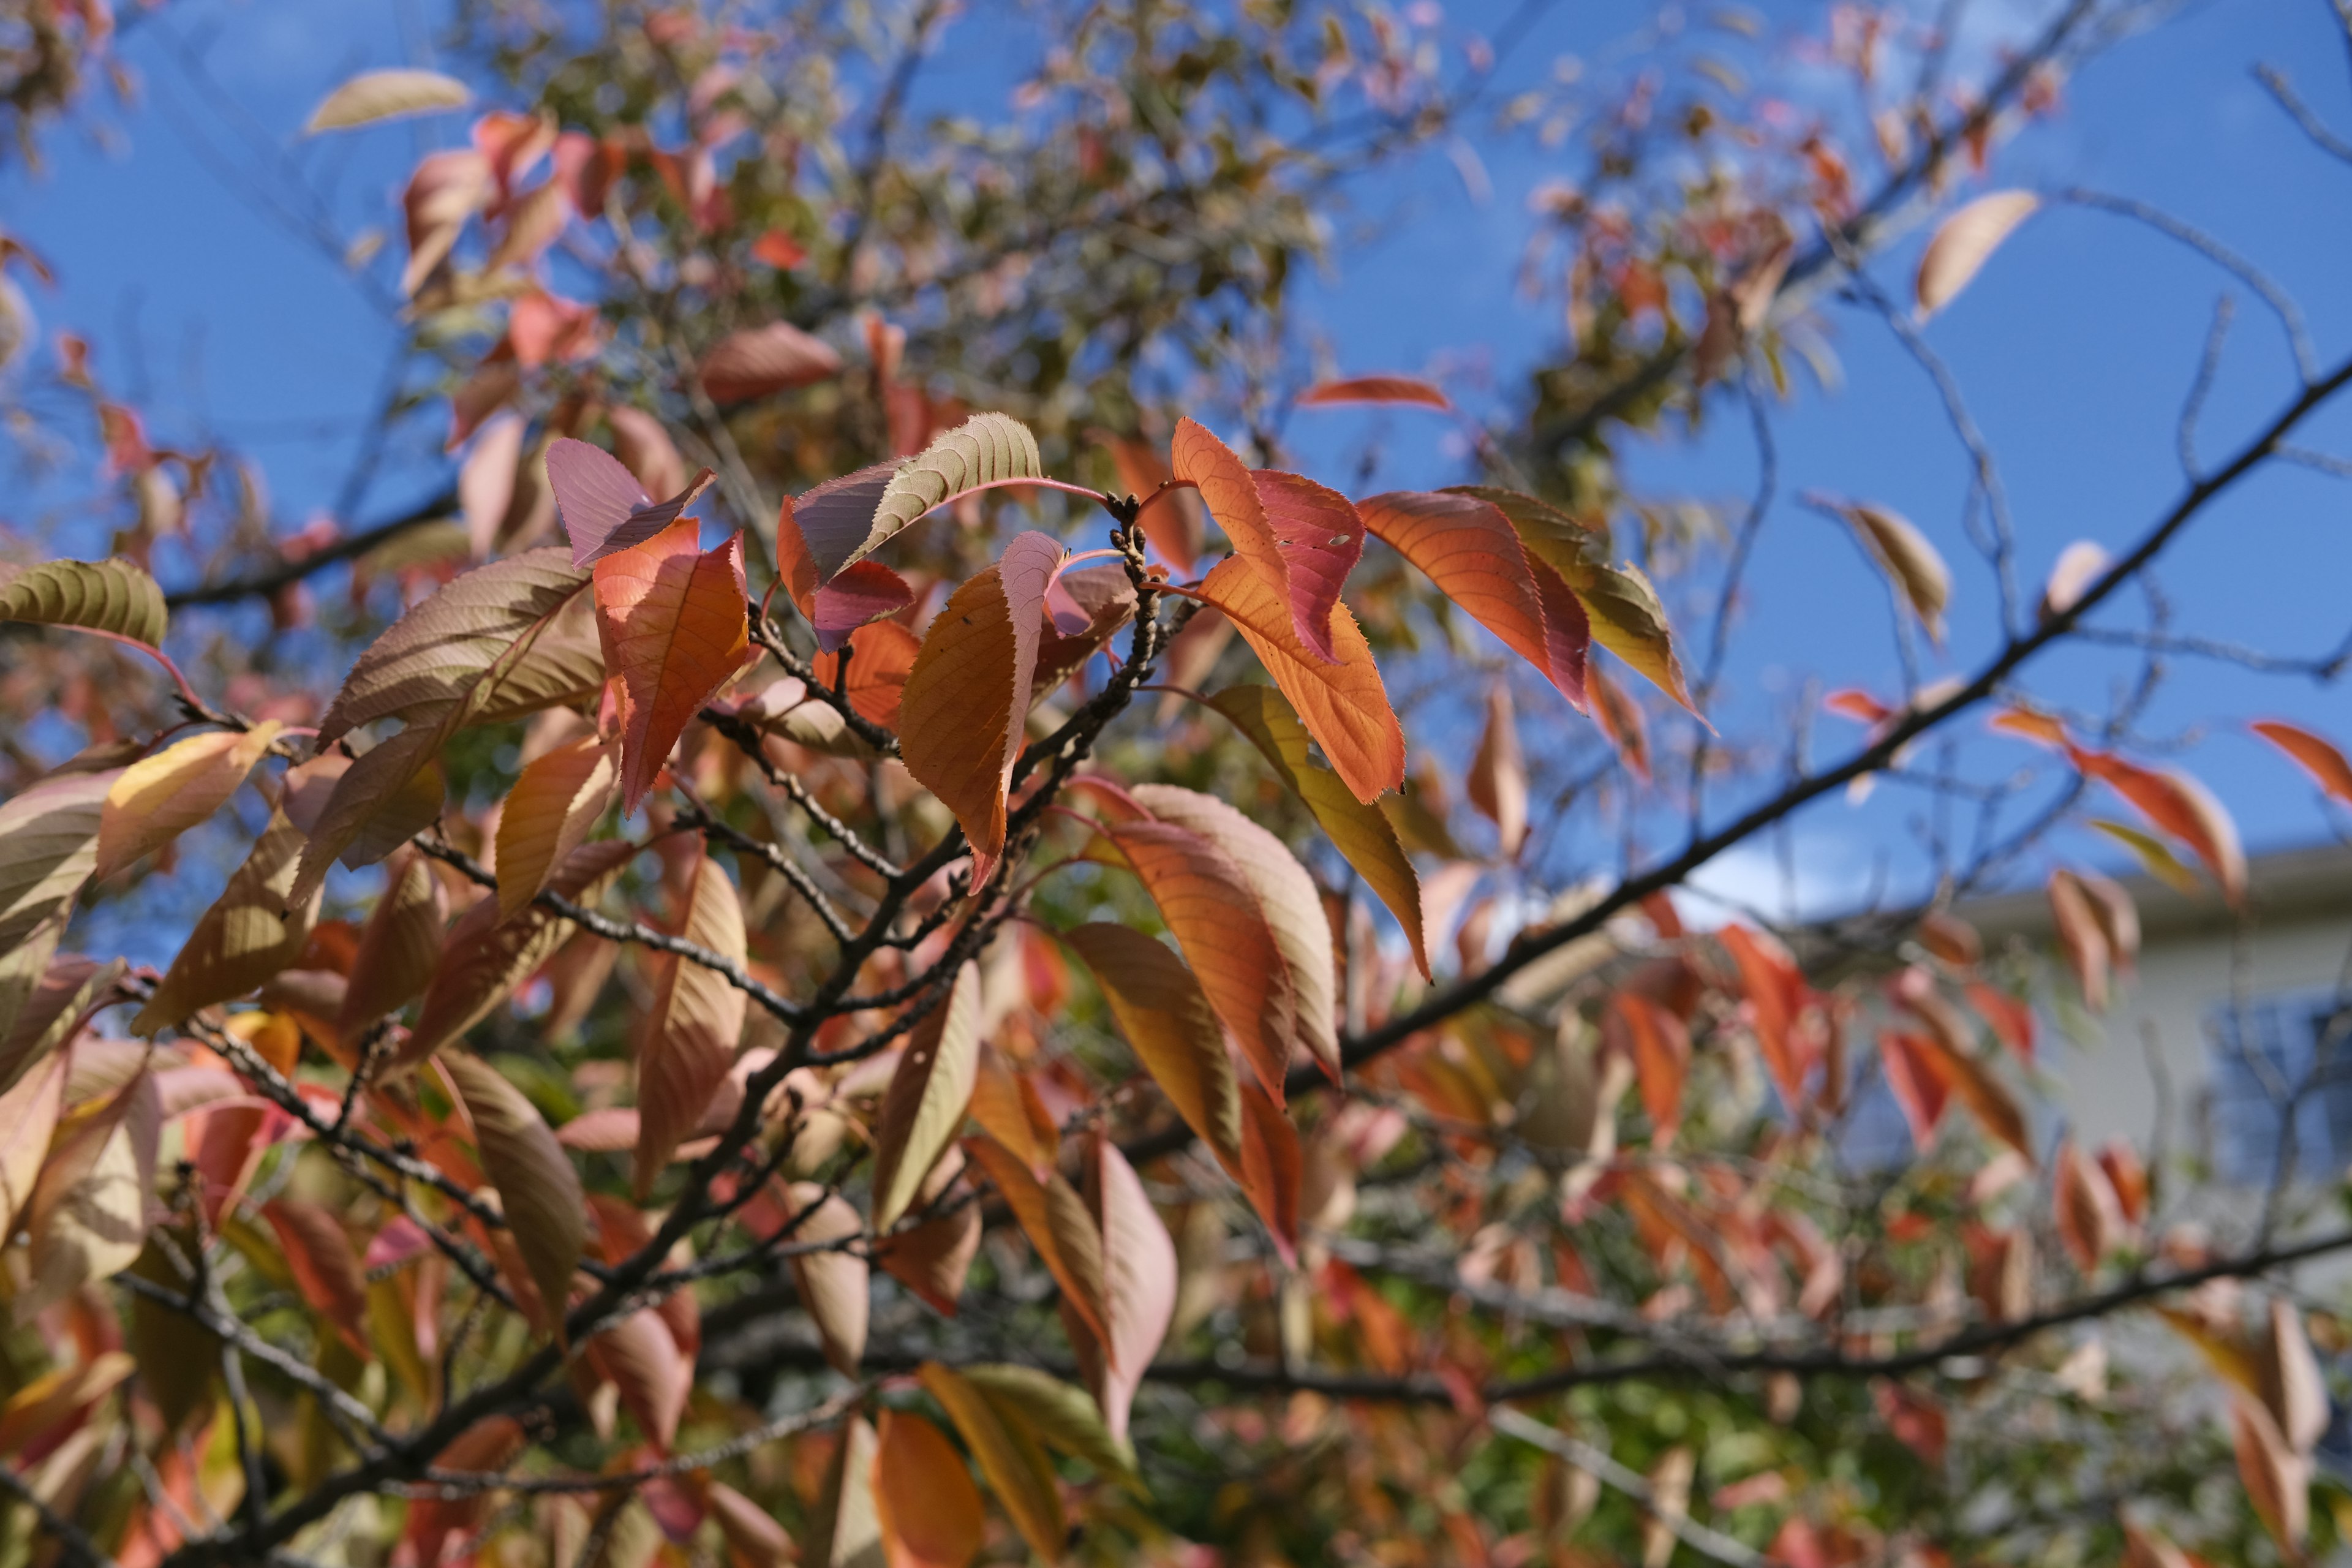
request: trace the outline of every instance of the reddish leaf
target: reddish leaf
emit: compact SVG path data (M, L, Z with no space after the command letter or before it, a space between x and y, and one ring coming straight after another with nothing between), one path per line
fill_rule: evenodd
M1765 1063L1786 1104L1791 1110L1805 1103L1804 1082L1813 1063L1798 1033L1798 1018L1810 993L1801 973L1779 942L1735 924L1724 927L1717 936L1737 963Z
M1948 1086L1939 1067L1934 1044L1917 1034L1888 1030L1880 1036L1883 1070L1890 1090L1905 1118L1916 1148L1924 1152L1930 1145L1948 1099Z
M2301 1562L2309 1527L2309 1489L2312 1479L2311 1461L2293 1449L2262 1403L2241 1395L2231 1400L2232 1436L2239 1473L2250 1501L2282 1552L2291 1563Z
M692 1389L693 1370L658 1311L646 1308L629 1314L589 1341L586 1354L589 1364L616 1387L621 1401L656 1451L667 1452Z
M1332 642L1332 617L1347 576L1362 555L1365 530L1353 506L1341 495L1298 476L1267 468L1252 472L1266 526L1275 539L1285 567L1285 586L1300 639L1326 665L1340 662Z
M1241 1086L1243 1115L1242 1185L1286 1265L1296 1268L1300 1231L1300 1191L1304 1162L1296 1129L1277 1104L1254 1084Z
M777 322L729 334L703 356L697 373L705 391L716 403L730 404L751 400L829 379L842 370L842 359L831 346L790 323Z
M412 1033L401 1046L394 1066L412 1066L463 1035L486 1017L568 940L575 928L571 921L540 905L530 905L510 921L501 921L496 900L486 899L472 906L450 929L442 944L443 958L434 971ZM637 853L637 847L625 840L599 840L582 845L559 866L548 889L568 899L593 900L604 883Z
M1442 390L1424 381L1398 375L1367 375L1322 383L1300 394L1295 401L1298 407L1326 406L1353 404L1415 404L1450 412L1452 405Z
M860 626L848 638L849 661L843 693L854 710L874 722L894 731L899 727L903 695L921 644L910 631L895 622L884 621ZM839 655L820 653L811 662L817 681L830 689L839 679Z
M999 562L960 586L929 627L906 684L899 712L902 757L908 772L944 804L961 823L976 857L972 890L979 891L1004 847L1006 787L1019 752L1030 699L1046 588L1062 558L1061 545L1048 535L1032 531L1011 542Z
M1451 599L1541 672L1580 711L1587 706L1586 674L1591 630L1585 610L1551 569L1532 563L1515 528L1494 504L1478 497L1456 493L1401 491L1372 497L1358 508L1368 528L1425 574Z
M1528 781L1518 742L1515 716L1507 680L1497 679L1488 689L1486 726L1465 781L1466 793L1474 807L1496 826L1500 856L1506 861L1516 859L1525 840L1528 824Z
M1662 1149L1671 1142L1680 1121L1682 1096L1692 1049L1687 1028L1680 1018L1651 999L1631 991L1620 991L1610 997L1611 1016L1617 1022L1629 1044L1643 1102L1654 1128L1654 1144Z
M621 766L624 811L635 813L688 723L740 668L749 645L741 535L705 553L698 549L698 525L683 518L645 542L601 559L594 567L595 608L606 666L623 683L626 697Z
M1291 972L1251 875L1226 847L1178 823L1138 820L1105 823L1104 830L1145 885L1209 999L1261 1083L1280 1104L1297 1025L1298 996Z
M2187 845L2203 861L2233 907L2242 902L2246 883L2246 865L2235 825L2221 804L2200 781L2181 771L2148 769L2113 755L2076 751L2075 763L2084 773L2102 779L2140 811L2159 830Z
M2059 942L2075 975L2085 1005L2095 1012L2103 1012L2107 1005L2113 955L2104 922L2082 877L2063 868L2053 872L2047 887Z
M1108 1334L1100 1348L1082 1345L1080 1357L1112 1439L1125 1440L1132 1398L1172 1321L1178 1279L1176 1250L1135 1172L1099 1127L1086 1150L1086 1198L1102 1238Z
M1268 591L1289 621L1300 607L1291 593L1286 553L1267 517L1259 489L1249 468L1210 431L1189 418L1179 419L1171 442L1171 461L1174 478L1195 486L1203 504L1227 535L1238 559ZM1307 641L1311 636L1304 623L1291 621L1291 641Z
M1015 1154L991 1137L980 1136L966 1140L965 1148L999 1191L1039 1257L1061 1288L1064 1299L1098 1342L1107 1336L1106 1285L1101 1235L1086 1203L1058 1173L1047 1171L1042 1180Z
M2087 1275L2095 1272L2121 1233L2124 1226L2116 1197L2103 1172L2069 1140L2062 1143L2055 1156L2053 1175L2055 1226L2061 1240L2079 1270Z
M678 1145L699 1124L718 1089L727 1079L743 1030L748 997L722 973L675 953L656 952L648 960L652 994L643 1016L636 1042L637 1100L641 1121L634 1168L635 1188L641 1201ZM734 884L717 863L705 855L695 863L682 900L686 910L678 936L740 965L748 949L741 905Z
M1201 584L1200 596L1229 616L1288 700L1338 774L1360 801L1369 804L1385 791L1401 787L1404 773L1404 740L1369 647L1344 604L1333 606L1331 631L1338 664L1320 663L1300 644L1279 594L1245 562L1237 559L1220 563Z
M2305 769L2327 794L2341 803L2352 805L2352 763L2334 743L2308 730L2282 721L2259 721L2249 727Z
M1278 838L1234 807L1212 795L1164 784L1139 784L1131 795L1159 820L1175 824L1223 850L1241 872L1273 941L1292 998L1288 1058L1303 1049L1337 1084L1341 1070L1338 1036L1338 976L1332 929L1314 879Z
M572 547L572 564L580 568L644 542L669 529L715 479L711 469L702 469L677 493L658 504L648 500L627 466L595 447L577 439L559 438L548 446L545 461L560 519Z
M1204 507L1196 489L1163 489L1173 473L1153 446L1140 440L1099 437L1109 452L1119 480L1132 497L1152 502L1139 518L1147 541L1181 576L1191 577L1202 547L1205 533Z
M277 1235L287 1263L303 1300L331 1324L362 1360L373 1359L366 1331L367 1283L359 1260L341 1223L328 1211L317 1205L279 1197L263 1205L262 1212Z
M856 629L896 615L914 601L913 590L899 574L876 561L857 561L814 592L809 616L822 653L834 654L849 642Z

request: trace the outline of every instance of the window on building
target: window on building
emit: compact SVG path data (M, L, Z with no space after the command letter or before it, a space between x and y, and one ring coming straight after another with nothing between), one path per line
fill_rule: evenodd
M2205 1031L2212 1051L2211 1121L2217 1172L2226 1182L2263 1188L2273 1182L2287 1142L2285 1131L2292 1116L2294 1169L2306 1180L2352 1166L2352 1006L2333 991L2275 995L2250 1000L2242 1006L2222 1002L2208 1010Z

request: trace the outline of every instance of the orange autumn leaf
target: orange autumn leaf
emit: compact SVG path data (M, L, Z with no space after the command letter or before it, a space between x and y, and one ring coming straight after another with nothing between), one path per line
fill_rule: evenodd
M2283 721L2257 721L2248 727L2306 770L2328 795L2344 804L2352 804L2352 763L2338 747L2315 732Z
M604 557L593 568L597 623L607 668L621 681L625 697L621 763L623 810L636 811L690 719L740 669L749 645L742 542L740 534L707 552L698 548L699 523L682 518L644 542Z
M1007 789L1028 712L1047 589L1063 556L1058 542L1034 531L1013 539L998 563L963 583L932 621L908 676L899 705L902 758L908 772L954 814L975 854L973 889L979 890L1004 847Z
M985 1521L982 1501L963 1458L940 1429L920 1415L886 1408L880 1412L871 1484L887 1568L962 1568L977 1556L982 1543Z
M1360 802L1369 803L1404 782L1404 737L1366 641L1344 603L1332 607L1331 632L1337 664L1323 664L1300 644L1279 593L1242 559L1230 559L1213 569L1199 588L1199 596L1223 613L1244 637L1321 748L1332 768Z

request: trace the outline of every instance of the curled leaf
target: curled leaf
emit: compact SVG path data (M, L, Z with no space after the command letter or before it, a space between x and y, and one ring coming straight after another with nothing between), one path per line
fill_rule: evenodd
M577 1173L560 1142L528 1099L491 1065L464 1052L452 1052L443 1060L463 1100L485 1173L498 1194L513 1239L559 1337L573 1277L585 1246L587 1201Z
M390 68L366 71L341 84L315 109L303 128L309 135L446 110L461 109L471 102L471 92L464 83L440 72L414 68Z

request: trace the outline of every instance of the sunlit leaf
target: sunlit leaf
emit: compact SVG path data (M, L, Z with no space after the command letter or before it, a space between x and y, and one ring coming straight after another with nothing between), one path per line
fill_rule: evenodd
M1360 801L1367 804L1403 782L1404 739L1369 647L1344 604L1333 606L1330 633L1339 663L1322 663L1299 643L1288 611L1276 591L1249 563L1236 557L1216 566L1200 586L1201 597L1224 613L1248 642L1341 779Z
M905 626L885 620L858 627L847 639L848 665L842 693L856 712L887 730L899 729L904 692L921 644ZM839 655L821 653L811 662L817 680L829 689L839 676Z
M130 561L111 558L96 562L54 561L26 567L0 564L0 620L67 627L98 633L150 647L161 648L169 617L162 590L145 571Z
M32 1058L15 1049L16 1023L34 994L62 937L73 902L94 868L104 800L117 774L102 773L57 775L31 785L0 805L0 1087L10 1083Z
M1213 1007L1233 1036L1257 1079L1279 1102L1294 1042L1299 1037L1299 999L1291 970L1252 875L1228 848L1181 823L1140 819L1104 822L1103 829L1149 891Z
M437 71L415 68L386 68L364 72L342 83L317 106L304 126L306 134L352 128L390 120L466 107L473 99L466 84Z
M1174 823L1223 849L1239 869L1272 936L1291 996L1293 1040L1337 1082L1339 1076L1337 962L1330 923L1313 878L1276 836L1225 802L1211 795L1166 784L1137 784L1131 795L1160 821Z
M1591 627L1583 606L1552 568L1531 559L1511 522L1492 501L1467 493L1401 491L1376 496L1359 504L1360 513L1370 531L1395 549L1453 601L1545 675L1571 705L1581 710L1587 704L1586 671Z
M1926 535L1901 515L1881 506L1856 502L1841 505L1838 510L1931 637L1940 641L1952 587L1948 568Z
M1277 689L1261 685L1229 687L1208 700L1250 739L1285 783L1307 805L1333 844L1398 920L1425 980L1431 975L1424 940L1420 879L1392 826L1381 810L1360 801L1337 775L1313 760L1310 735Z
M277 721L264 721L247 731L219 731L190 737L127 767L109 789L101 816L93 877L101 879L164 845L208 817L233 795L283 727Z
M162 981L131 1025L133 1032L149 1035L185 1019L190 1014L249 992L299 958L316 916L318 895L289 905L289 899L304 838L281 813L277 813L213 905L201 916Z
M975 891L1004 848L1006 786L1019 752L1031 692L1046 587L1063 555L1060 544L1046 534L1032 531L1013 539L998 563L963 583L931 623L908 678L898 710L902 758L908 772L954 814L975 854Z
M1915 283L1917 317L1923 321L1943 308L1968 285L1999 246L2040 205L2040 198L2029 191L1993 192L1976 198L1947 216L1936 228L1922 254Z
M945 1411L978 1462L985 1480L1034 1554L1050 1563L1061 1555L1066 1530L1056 1475L1037 1438L1024 1427L1006 1423L994 1405L954 1370L932 1360L919 1367L919 1382Z
M602 559L651 540L675 524L716 478L709 469L702 469L677 492L657 504L646 496L635 476L619 460L586 442L561 437L549 445L544 459L560 521L571 545L572 566L584 569Z
M628 702L621 742L621 786L624 813L635 813L687 726L703 706L741 667L749 642L741 535L705 553L698 547L698 524L683 518L643 543L604 557L593 567L596 613L607 667L624 684Z
M2352 805L2352 763L2334 743L2308 729L2281 721L2256 721L2248 727L2290 757L2310 773L2326 794L2342 803Z
M977 1076L980 1046L981 993L979 969L968 963L960 969L949 995L911 1034L887 1090L877 1130L873 1187L873 1225L876 1232L887 1231L907 1210L937 1161L951 1145L962 1125Z
M1585 612L1591 637L1687 710L1696 713L1663 604L1645 574L1633 563L1612 564L1610 560L1611 540L1607 528L1589 525L1534 498L1508 490L1484 487L1457 487L1444 493L1472 497L1496 506L1509 520L1531 562L1556 574ZM1555 600L1546 599L1548 614Z
M2147 873L2179 891L2193 895L2200 889L2197 875L2160 839L2130 825L2107 819L2093 818L2088 825L2127 847Z
M1094 974L1129 1047L1185 1122L1237 1179L1241 1157L1241 1107L1233 1065L1218 1019L1192 973L1164 942L1129 927L1094 921L1063 933Z
M545 886L554 868L584 841L611 802L616 777L610 745L592 736L554 747L525 765L500 809L497 836L498 900L502 918L509 918L529 904Z

